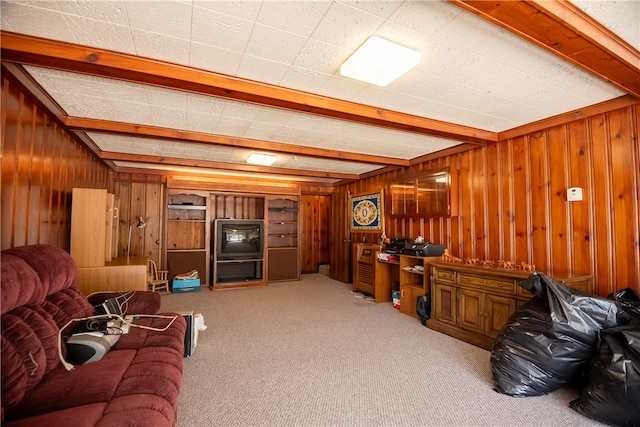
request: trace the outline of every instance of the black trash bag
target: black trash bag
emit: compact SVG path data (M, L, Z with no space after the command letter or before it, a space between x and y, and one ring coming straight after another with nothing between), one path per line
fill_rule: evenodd
M520 282L520 286L534 293L534 297L514 313L496 339L490 360L493 378L495 383L494 390L500 393L518 397L543 395L557 390L582 374L596 354L598 331L603 328L617 326L619 322L619 310L616 302L571 288L542 274L534 273L527 279Z
M588 383L582 390L579 399L571 402L570 406L581 414L598 421L617 426L640 426L640 297L632 290L628 288L618 293L615 298L623 309L633 319L628 324L612 328L600 330L600 343L597 356L592 365Z
M417 297L416 308L416 313L419 317L423 326L426 326L426 321L430 318L431 312L431 294L425 294Z

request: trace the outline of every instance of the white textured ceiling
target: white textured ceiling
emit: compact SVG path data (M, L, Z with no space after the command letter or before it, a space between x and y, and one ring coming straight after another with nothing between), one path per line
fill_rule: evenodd
M552 54L448 2L434 1L224 1L191 0L175 1L16 1L2 0L2 23L3 30L152 58L316 94L494 132L498 132L619 97L625 92ZM410 159L457 145L459 141L426 136L179 91L29 66L27 70L68 115L171 128L403 159ZM422 61L416 68L383 89L339 76L339 65L371 35L377 35L422 52ZM182 142L100 134L87 134L101 150L172 156L187 159L242 163L248 149L225 148ZM640 46L640 2L576 1L577 5L636 47ZM276 167L331 172L366 173L381 165L281 155Z

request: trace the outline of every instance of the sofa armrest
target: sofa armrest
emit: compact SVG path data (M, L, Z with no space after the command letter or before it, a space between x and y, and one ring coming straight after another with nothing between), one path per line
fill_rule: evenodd
M160 296L157 292L143 291L131 291L127 292L97 292L90 294L87 298L91 305L96 306L111 298L116 298L118 304L122 307L123 315L132 314L155 314L160 310L161 302Z

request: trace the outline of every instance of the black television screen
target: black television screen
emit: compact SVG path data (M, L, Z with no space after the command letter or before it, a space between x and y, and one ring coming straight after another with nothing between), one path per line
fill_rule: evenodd
M245 259L262 258L263 254L263 236L264 222L260 220L246 220L224 219L218 219L215 226L216 238L216 251L217 259Z

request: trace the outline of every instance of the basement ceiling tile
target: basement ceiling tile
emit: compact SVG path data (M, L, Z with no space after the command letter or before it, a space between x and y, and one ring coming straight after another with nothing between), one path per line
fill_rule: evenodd
M288 64L259 57L255 57L250 55L244 55L240 65L236 74L237 76L270 84L278 85L289 68Z
M245 54L268 59L274 61L288 63L294 60L305 44L306 39L304 37L274 28L259 24L255 24L252 31L251 36L245 50Z
M214 134L219 132L220 115L203 113L192 111L187 111L185 122L185 129L187 129L195 132L212 133Z
M74 31L77 42L84 45L131 54L136 54L130 29L126 26L114 24L106 22L93 20L86 18L73 15L63 15L68 26Z
M188 64L190 59L190 43L188 40L172 37L157 33L132 29L132 36L137 54L141 56L181 64Z
M361 44L365 42L369 35L374 34L377 28L384 22L384 18L374 15L339 2L333 2L325 14L324 19L320 22L310 37L317 41L338 46L344 45L346 40Z
M214 70L219 73L230 75L236 75L238 71L243 58L243 54L226 49L221 49L217 47L197 42L192 41L190 47L190 55L189 64L193 67L208 70Z
M192 7L190 3L179 2L175 1L126 1L125 3L127 18L132 29L142 30L146 32L161 34L167 37L171 37L188 40L190 38Z
M314 1L268 1L262 2L258 18L259 23L276 28L285 28L292 33L300 35L304 37L309 37L320 22L331 4L331 1Z
M640 51L640 1L618 1L614 1L572 0L572 3L622 38Z
M233 117L222 117L218 122L216 129L216 133L229 136L246 136L246 134L252 125L252 121L249 119L244 119Z
M191 0L195 8L193 13L200 13L197 9L203 9L238 18L249 21L252 21L256 19L260 10L263 5L263 1L233 1L199 0Z
M144 98L136 98L134 99L140 102L146 102L157 107L178 109L186 111L187 107L187 99L190 94L181 91L152 86L143 86L144 90ZM135 98L130 98L128 99L132 100Z
M221 49L228 49L240 53L244 52L253 28L252 22L205 9L195 8L193 11L191 40L200 43L207 44L212 42Z
M313 70L296 66L291 66L280 81L280 85L290 88L309 92L313 93L317 93L324 83L325 84L331 77L331 75Z
M231 100L223 100L224 104L224 108L223 113L226 118L239 118L245 120L253 121L261 111L262 107L257 105L245 103L240 102Z
M393 21L417 31L422 32L428 35L434 35L442 28L448 25L459 15L464 12L462 9L446 2L434 1L404 1L398 8L389 19Z
M0 1L1 9L1 26L3 30L27 34L34 34L41 37L54 39L58 39L69 42L77 42L76 38L65 22L62 14L55 10L58 6L54 3L26 2L21 3Z
M339 66L354 52L342 46L334 45L312 39L308 39L306 44L291 65L301 68L311 70L312 72L332 75L339 72Z
M203 113L220 116L227 105L223 99L202 95L190 93L186 93L186 106L188 112L196 112Z
M125 2L120 0L100 1L67 1L63 0L58 2L50 1L38 1L33 3L44 4L58 3L57 5L62 12L68 15L83 16L92 20L99 21L109 24L113 24L123 26L129 26L129 21L125 6Z

